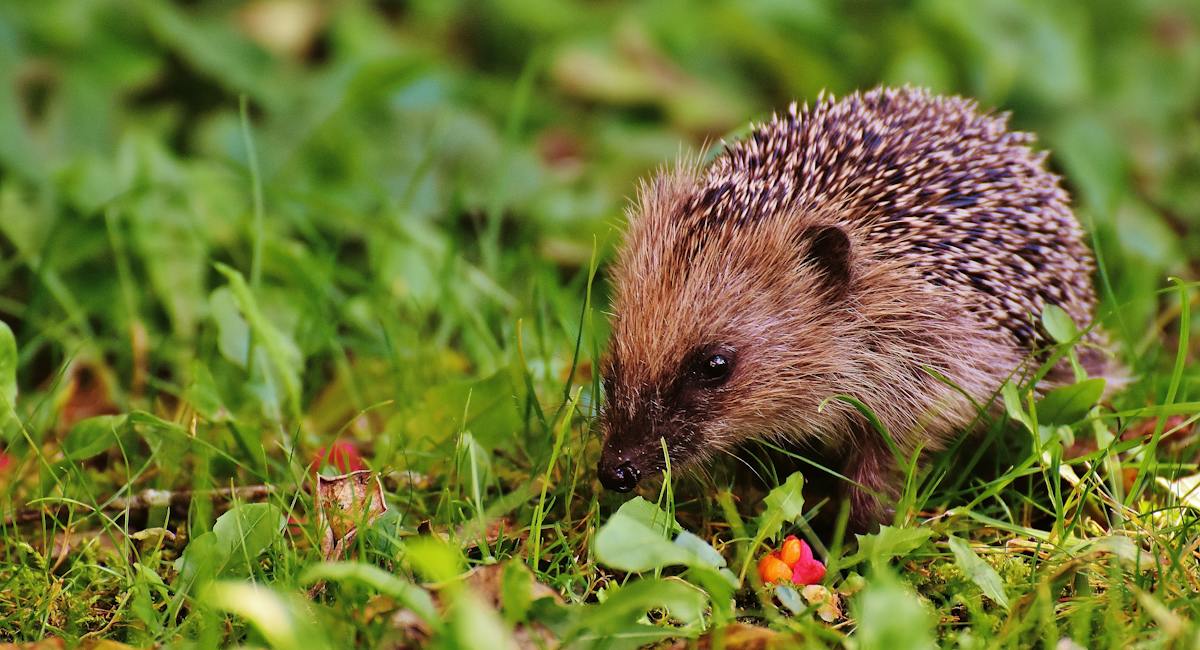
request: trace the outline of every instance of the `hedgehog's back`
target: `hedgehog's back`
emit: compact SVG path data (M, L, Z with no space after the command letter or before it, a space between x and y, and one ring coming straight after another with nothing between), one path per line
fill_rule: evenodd
M685 212L709 228L718 223L727 227L786 212L798 219L834 220L851 232L861 260L902 260L934 290L945 291L990 326L1008 331L1021 349L1030 349L1043 337L1036 323L1046 303L1060 305L1082 326L1090 322L1094 299L1091 283L1092 257L1056 176L1045 169L1045 154L1031 150L1032 135L1006 130L1006 116L981 113L974 102L956 97L937 97L916 89L878 89L838 100L823 98L813 107L796 107L755 129L747 138L729 146L707 171Z

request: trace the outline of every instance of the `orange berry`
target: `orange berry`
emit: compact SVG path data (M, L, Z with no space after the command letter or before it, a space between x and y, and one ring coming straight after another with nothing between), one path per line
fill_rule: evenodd
M787 565L776 553L771 553L763 557L758 564L758 568L760 577L765 584L772 584L778 582L787 582L791 580L793 573L792 568Z
M780 559L790 567L793 567L801 559L802 553L802 542L794 536L788 536L784 541L779 552Z

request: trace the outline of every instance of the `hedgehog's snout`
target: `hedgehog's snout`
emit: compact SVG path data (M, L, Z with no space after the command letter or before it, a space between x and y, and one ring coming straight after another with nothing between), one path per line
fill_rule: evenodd
M638 484L640 477L640 472L631 461L620 459L607 463L603 457L598 467L598 474L600 481L604 488L622 493L632 491Z

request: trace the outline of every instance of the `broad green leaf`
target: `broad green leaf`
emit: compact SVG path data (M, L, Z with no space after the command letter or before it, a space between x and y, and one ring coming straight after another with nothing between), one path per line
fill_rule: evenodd
M639 496L624 503L613 516L601 527L596 536L595 549L597 559L609 567L624 571L639 572L671 565L686 565L695 560L694 553L665 537L678 528L677 524L658 508Z
M526 620L532 604L532 583L534 578L522 562L508 562L503 569L501 589L501 601L505 620L511 625Z
M425 576L428 580L436 582L444 582L455 579L462 571L462 558L456 547L452 547L436 537L423 536L406 543L406 560L419 572Z
M331 647L321 627L315 623L314 612L310 611L310 604L294 596L287 596L265 586L231 581L219 581L206 586L199 599L209 606L238 615L252 624L273 649L280 650L318 650Z
M692 585L679 579L642 578L610 590L606 599L601 604L583 609L565 636L568 638L586 629L603 634L611 630L625 629L634 624L651 609L665 609L671 618L689 627L683 628L672 628L672 636L683 637L694 636L699 630L704 610L708 600L704 592ZM650 642L643 640L639 645Z
M267 503L238 504L219 517L214 525L212 532L216 535L227 555L227 563L221 568L230 573L243 573L248 571L255 558L279 537L286 523L286 519L280 507Z
M160 633L163 628L159 611L154 606L155 595L162 601L170 601L170 592L160 576L152 569L136 561L132 566L133 583L131 588L130 609L138 621L147 626L148 630L153 633Z
M215 533L209 531L192 538L174 565L179 574L177 591L182 594L190 592L194 586L205 583L214 578L226 563L228 558L228 550Z
M641 497L636 497L624 503L619 509L618 512L633 518L646 526L658 531L661 536L668 537L682 530L678 522L655 504L648 501Z
M229 418L228 410L225 406L215 380L207 364L199 360L193 360L190 369L191 380L185 392L185 397L188 403L192 407L206 419L213 421L222 421Z
M485 601L483 595L470 590L461 590L454 594L450 625L454 641L451 647L466 648L513 648L517 647L508 628L493 607Z
M1102 378L1093 378L1081 381L1074 384L1053 389L1037 402L1037 416L1039 424L1052 425L1068 425L1080 421L1102 397L1106 381Z
M889 572L877 571L868 582L866 589L852 601L855 620L858 624L855 639L860 650L928 650L935 647L933 633L934 619L924 605L918 595Z
M764 499L765 509L759 519L759 526L757 536L759 540L776 537L781 529L784 523L794 521L802 517L804 501L802 492L804 480L800 471L790 475L783 484L773 489Z
M1076 324L1066 311L1057 305L1047 304L1042 312L1042 323L1047 332L1059 343L1065 343L1074 339L1079 332Z
M5 404L11 406L15 404L17 393L16 375L17 365L17 348L14 334L6 322L0 320L0 399Z
M984 594L1003 608L1008 609L1009 604L1001 578L993 567L979 557L964 540L952 535L947 540L954 555L959 568L979 587Z
M1024 409L1021 398L1016 385L1011 382L1005 382L1001 389L1002 396L1006 411L1010 418L1022 424L1027 430L1032 432L1034 428L1032 421L1028 414Z
M18 361L16 341L11 329L5 322L0 321L0 441L11 440L16 434L19 423L16 413L17 386L16 375Z
M101 415L82 420L74 425L67 433L62 446L64 454L68 460L78 461L93 457L117 445L120 430L124 428L128 420L128 416L122 415Z
M411 610L427 623L436 627L440 625L440 619L429 592L405 580L374 565L361 562L325 562L310 566L301 573L300 580L301 584L309 584L322 580L334 582L352 582L368 587L393 598L400 604ZM511 565L520 566L517 562Z
M903 557L922 546L932 534L932 530L928 528L898 528L883 525L877 533L866 535L856 535L858 550L853 556L843 561L842 566L848 567L866 560L877 562L885 562L898 557Z
M735 616L735 607L734 599L736 591L741 585L735 574L730 570L725 568L717 569L701 566L693 566L687 572L686 579L693 584L698 585L708 593L714 615L717 620L731 621Z
M690 552L695 559L716 569L720 569L728 566L725 558L705 540L687 531L682 531L676 536L674 543Z
M250 333L249 327L239 310L231 290L227 287L219 287L211 293L209 299L209 310L217 326L217 338L218 350L225 359L243 368L247 368Z
M294 342L266 317L241 273L225 264L218 263L214 266L228 281L228 286L234 300L257 344L262 346L270 363L270 370L267 374L271 380L279 382L294 414L298 417L301 404L301 390L300 373L303 364L302 355Z

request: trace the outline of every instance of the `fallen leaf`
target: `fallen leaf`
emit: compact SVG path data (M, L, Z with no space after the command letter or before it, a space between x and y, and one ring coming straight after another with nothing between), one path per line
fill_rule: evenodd
M486 601L499 609L505 605L503 596L506 573L510 574L509 580L512 580L511 574L521 575L529 588L529 601L535 601L544 598L550 598L560 604L564 603L562 596L552 588L540 582L527 570L521 571L520 565L516 565L518 570L514 572L509 563L478 566L470 571L464 576L464 580L470 589Z
M364 470L333 477L318 476L316 492L321 527L323 532L322 557L327 561L340 559L355 537L360 526L372 523L388 510L379 476L370 471Z
M830 591L824 586L817 584L806 585L801 591L801 594L808 603L818 607L817 614L824 622L831 623L843 617L839 595Z
M58 423L63 430L68 430L78 422L96 416L118 414L120 410L112 399L110 389L104 369L88 362L76 362L69 365L67 372L65 389L58 398L61 402L61 413Z
M456 539L468 540L463 543L463 550L476 549L481 542L489 546L496 544L502 539L512 539L524 542L528 535L528 531L517 525L508 517L499 517L487 521L485 530L481 540L478 529L478 523L472 522L459 527L455 535Z
M400 609L393 614L389 622L392 628L401 633L401 639L397 640L395 647L399 649L418 648L428 647L432 635L429 625L410 609Z
M728 650L765 650L769 648L778 648L793 647L796 641L794 637L763 627L742 623L734 623L722 628L709 632L695 640L679 639L663 647L672 650L682 650L686 648L695 648L699 650L708 650L712 648L724 648Z

